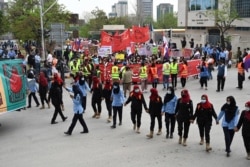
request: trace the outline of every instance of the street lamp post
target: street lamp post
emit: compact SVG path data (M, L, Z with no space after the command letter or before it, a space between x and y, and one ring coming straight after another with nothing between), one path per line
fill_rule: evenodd
M40 24L41 32L41 37L42 53L42 58L43 56L46 60L45 50L44 33L43 18L44 14L50 10L57 2L59 0L56 0L52 3L54 4L51 4L47 10L43 12L43 6L42 8L43 2L43 0L40 0L39 6L40 8L40 22L41 26Z

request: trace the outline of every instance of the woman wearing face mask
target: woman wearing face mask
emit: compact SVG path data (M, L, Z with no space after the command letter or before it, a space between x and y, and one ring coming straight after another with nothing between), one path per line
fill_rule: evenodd
M164 98L164 102L162 108L162 113L165 113L165 117L166 133L166 138L173 138L173 134L175 127L176 118L175 117L175 111L177 103L177 96L175 95L173 87L168 87L167 92ZM169 132L169 126L171 126L171 130ZM170 137L169 135L170 133Z
M140 133L141 119L142 109L142 105L143 105L145 110L147 111L148 110L147 105L146 103L143 95L139 88L139 86L135 85L133 88L133 89L124 105L125 106L129 103L131 102L131 119L134 126L133 127L134 131L135 129L137 133Z
M151 91L149 106L149 113L151 118L150 133L146 136L149 138L153 138L153 135L155 123L155 118L157 118L158 122L158 131L157 135L161 135L162 133L162 117L161 113L162 105L162 99L159 95L157 89L153 88L151 88L150 93Z
M245 110L243 110L240 116L239 122L238 123L236 128L235 126L235 131L238 132L242 125L242 135L244 143L245 148L247 153L247 160L250 160L250 132L249 134L250 130L250 101L249 101L247 102L246 102L245 106Z
M228 158L230 155L231 150L230 148L234 135L234 129L237 125L238 120L239 110L237 106L236 107L236 102L233 96L229 96L226 98L226 102L222 107L217 119L217 123L223 117L222 125L225 139L226 150L225 150L227 154L226 154Z
M187 146L186 141L188 137L189 130L190 124L190 122L193 116L193 103L190 97L188 90L185 89L181 91L181 98L178 99L175 114L176 112L176 115L178 126L179 144L182 144L183 146ZM183 130L184 128L184 132ZM182 140L183 138L183 142Z
M209 101L207 95L206 96L205 94L201 96L201 102L197 104L194 116L193 117L191 123L192 121L192 124L197 117L197 122L199 130L201 141L200 140L200 145L203 145L204 143L204 134L205 132L206 147L206 151L209 151L213 149L210 146L210 132L212 124L212 118L213 116L215 120L217 119L217 115L214 109L212 104Z
M112 129L116 128L116 117L118 112L119 120L119 126L123 125L122 124L122 114L123 104L125 100L124 95L124 93L122 89L121 90L118 82L114 82L113 86L113 90L112 91L111 96L113 111L113 125L111 127Z

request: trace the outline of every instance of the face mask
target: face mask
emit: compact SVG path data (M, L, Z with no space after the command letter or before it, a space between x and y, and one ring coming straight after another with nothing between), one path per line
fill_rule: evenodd
M119 86L114 86L114 89L117 89L118 87Z
M171 94L171 91L169 90L168 89L167 94Z
M138 93L139 91L139 89L135 89L135 92Z
M247 111L250 111L250 108L249 107L245 107L246 112Z
M227 102L228 105L230 105L230 102Z
M201 103L205 103L207 101L205 99L201 99Z

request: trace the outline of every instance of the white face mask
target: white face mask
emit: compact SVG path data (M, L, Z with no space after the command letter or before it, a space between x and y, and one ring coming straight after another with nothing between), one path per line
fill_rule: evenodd
M250 111L250 108L249 107L245 107L246 112L247 111Z
M135 89L135 91L137 94L140 90L139 89Z
M118 86L113 86L115 90L116 88L117 90Z
M201 103L205 103L207 101L205 99L201 99Z
M228 105L230 105L230 102L227 102Z
M169 90L167 90L167 94L171 94L171 91Z

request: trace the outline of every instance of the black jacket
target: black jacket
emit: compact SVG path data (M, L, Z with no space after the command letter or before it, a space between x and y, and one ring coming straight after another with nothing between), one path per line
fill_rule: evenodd
M150 100L149 105L149 111L150 115L154 115L158 116L161 115L162 105L163 105L162 100L163 99L159 96L158 95L157 101L154 101Z
M250 111L247 111L243 110L241 114L240 118L237 125L237 128L240 129L243 124L242 131L242 136L246 136L250 137L250 120L246 118L246 114L250 114Z
M175 112L177 116L177 120L180 121L182 121L187 122L193 118L193 103L191 99L188 103L183 103L181 102L181 98L179 98L177 102L177 104Z
M217 119L217 115L212 104L211 103L211 108L206 109L202 108L202 104L200 103L198 103L196 108L195 113L193 116L193 120L195 120L197 117L197 122L198 124L205 123L211 125L212 125L212 118L213 116L215 120Z
M145 110L146 110L148 109L143 95L142 93L139 98L136 98L133 94L133 92L131 92L129 97L125 103L126 104L130 103L131 101L131 110L133 111L142 112L142 105L143 105Z

